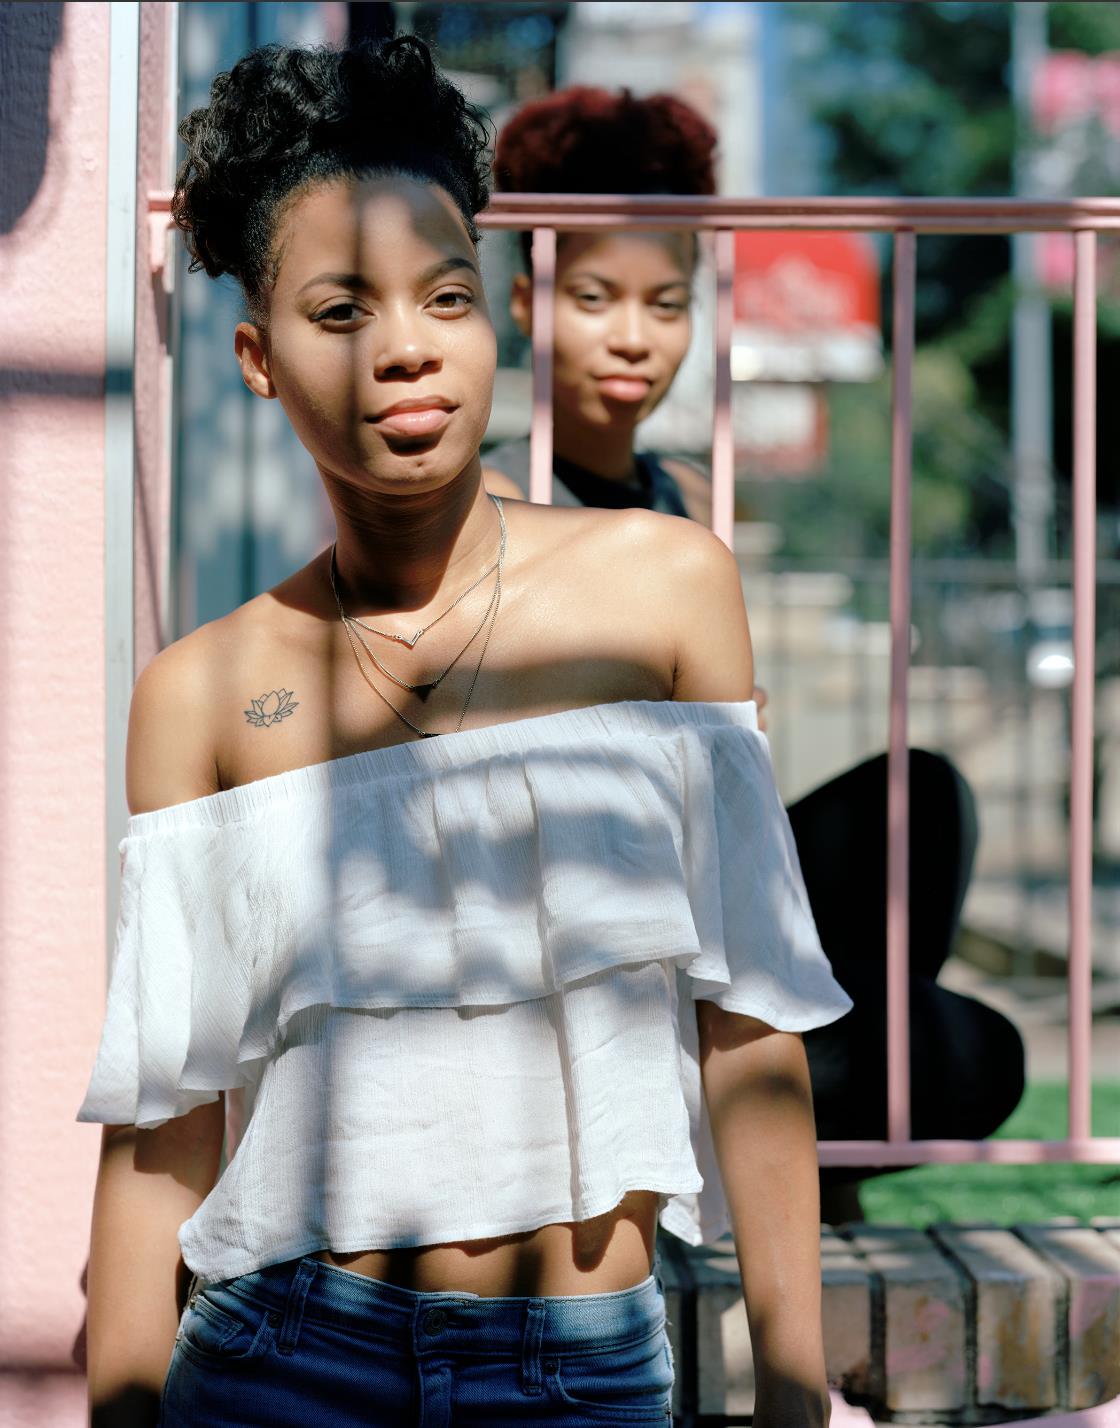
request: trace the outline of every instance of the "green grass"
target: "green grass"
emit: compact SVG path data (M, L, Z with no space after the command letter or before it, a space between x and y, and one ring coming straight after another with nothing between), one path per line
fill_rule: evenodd
M861 1203L867 1221L904 1224L919 1228L941 1221L989 1221L1004 1225L1073 1215L1085 1222L1098 1215L1120 1216L1120 1166L1052 1164L1022 1165L973 1164L961 1166L926 1166L869 1179L860 1186ZM1066 1084L1058 1081L1029 1084L1019 1107L997 1134L999 1138L1060 1140L1066 1133ZM1120 1136L1120 1080L1096 1084L1093 1089L1093 1129L1097 1135Z

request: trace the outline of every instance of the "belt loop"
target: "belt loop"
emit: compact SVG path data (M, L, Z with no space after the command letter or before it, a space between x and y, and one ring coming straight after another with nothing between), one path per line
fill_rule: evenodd
M542 1393L540 1354L545 1318L545 1303L539 1299L530 1299L527 1304L522 1351L522 1389L527 1395L538 1396Z
M287 1298L283 1320L277 1342L278 1351L282 1354L290 1355L295 1352L301 1328L306 1298L317 1272L318 1262L314 1260L301 1260L297 1266Z

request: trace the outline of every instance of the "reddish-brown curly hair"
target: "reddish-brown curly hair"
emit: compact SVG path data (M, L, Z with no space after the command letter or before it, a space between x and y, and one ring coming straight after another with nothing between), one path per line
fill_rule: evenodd
M504 126L498 138L494 167L496 188L511 192L656 194L703 195L716 192L714 156L718 134L689 104L667 93L638 98L627 89L616 92L577 85L524 105Z

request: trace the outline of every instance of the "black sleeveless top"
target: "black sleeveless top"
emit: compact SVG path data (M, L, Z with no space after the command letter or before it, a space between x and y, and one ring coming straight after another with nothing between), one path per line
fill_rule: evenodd
M638 483L613 481L596 475L554 453L553 460L553 503L559 505L618 509L643 508L684 517L688 515L679 484L653 453L640 453L635 458L640 478ZM528 437L502 444L483 454L482 467L496 469L509 477L529 499L530 443Z

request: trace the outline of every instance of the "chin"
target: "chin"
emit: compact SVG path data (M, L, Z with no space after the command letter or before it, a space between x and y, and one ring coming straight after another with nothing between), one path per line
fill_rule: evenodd
M395 453L387 459L383 455L367 464L364 474L364 484L384 493L418 493L438 490L454 481L477 454L477 447L468 453L450 452L433 443L423 448L403 453Z
M618 407L610 408L600 403L597 410L592 417L592 423L600 428L621 431L633 431L648 413L645 403L637 408Z

